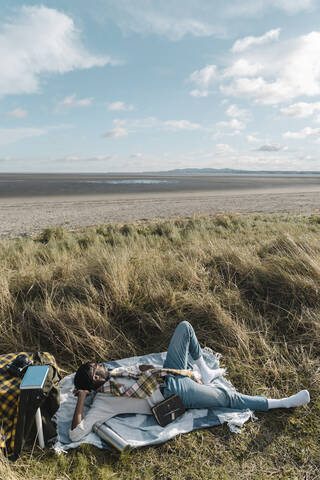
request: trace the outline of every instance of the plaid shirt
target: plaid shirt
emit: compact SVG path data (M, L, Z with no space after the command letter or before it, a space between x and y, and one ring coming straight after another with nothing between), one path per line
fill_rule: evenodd
M196 381L197 380L192 370L183 370L159 368L152 368L140 374L135 374L122 368L112 370L110 374L113 377L126 377L138 379L131 387L127 388L122 384L110 379L101 386L97 391L101 393L107 393L118 396L130 397L144 399L152 395L158 388L160 384L164 382L164 377L170 374L186 376Z

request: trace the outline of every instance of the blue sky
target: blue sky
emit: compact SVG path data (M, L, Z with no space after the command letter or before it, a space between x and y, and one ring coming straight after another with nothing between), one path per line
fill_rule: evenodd
M196 167L284 170L320 170L320 6L316 0L142 0L49 0L38 3L15 0L2 0L0 22L0 172L134 172Z

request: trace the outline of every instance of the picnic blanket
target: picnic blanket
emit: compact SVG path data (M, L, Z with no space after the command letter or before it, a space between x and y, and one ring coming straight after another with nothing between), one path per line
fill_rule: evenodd
M216 426L226 422L232 432L239 433L243 424L254 416L252 410L238 410L226 408L213 408L209 409L190 409L178 419L165 427L160 427L152 415L133 414L119 415L108 420L106 424L125 439L131 447L138 447L162 443L179 434L186 433L196 429ZM82 443L90 443L99 448L112 449L98 436L93 431L78 442L71 442L68 434L77 400L73 393L74 387L73 383L74 373L64 378L60 383L60 407L56 414L58 438L54 448L58 453L78 446ZM123 359L118 361L106 362L105 367L112 368L146 363L162 367L166 356L166 352L151 354ZM214 354L210 349L206 348L201 350L204 358L210 368L219 368L220 354ZM213 380L212 385L221 385L234 391L235 389L224 377ZM84 414L89 410L90 398L85 405ZM189 363L193 363L191 357ZM198 367L194 366L194 371Z

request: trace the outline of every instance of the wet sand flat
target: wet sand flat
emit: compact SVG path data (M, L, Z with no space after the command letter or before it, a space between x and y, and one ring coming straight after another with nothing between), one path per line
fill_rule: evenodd
M0 198L9 198L46 196L60 196L73 197L79 195L112 195L173 193L208 192L215 194L221 192L268 190L278 189L282 190L293 189L299 190L320 189L320 175L240 175L214 174L200 175L124 174L41 174L0 174Z
M222 213L320 213L320 176L265 176L239 175L200 176L124 175L62 175L58 176L38 175L22 176L1 174L0 179L0 237L13 237L38 233L44 228L56 225L68 228L75 228L112 222L125 222L150 219L160 219L178 217L189 217L195 215L211 215Z

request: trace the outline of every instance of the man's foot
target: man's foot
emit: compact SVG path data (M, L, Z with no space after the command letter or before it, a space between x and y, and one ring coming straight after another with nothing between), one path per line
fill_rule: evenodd
M309 403L310 401L310 396L308 390L302 390L296 394L291 396L286 399L288 404L287 408L291 408L305 405Z
M286 398L278 399L267 399L268 403L268 409L281 408L293 408L305 405L309 403L310 401L310 396L308 390L302 390L296 394Z
M218 377L222 377L225 374L226 370L225 368L212 369L206 368L208 369L204 372L202 373L201 371L201 379L204 385L205 384L210 384L212 380L213 380Z
M204 385L205 384L209 384L213 379L224 375L226 371L226 369L222 368L214 369L210 369L207 365L203 357L204 356L200 356L195 362L199 369L201 374L201 379Z

